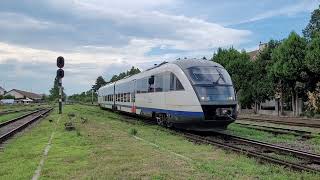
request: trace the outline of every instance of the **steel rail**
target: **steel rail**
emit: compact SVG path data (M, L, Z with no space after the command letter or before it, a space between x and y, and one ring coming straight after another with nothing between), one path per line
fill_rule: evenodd
M302 171L306 171L316 173L320 173L320 170L315 168L311 167L301 164L299 164L270 156L263 153L258 152L228 144L229 143L216 141L205 136L202 136L175 129L171 129L170 133L182 136L192 141L208 144L212 145L228 150L232 150L232 151L246 155L249 157L257 158L257 159L262 161L280 165L283 166L296 170ZM121 121L133 124L135 124L139 121L140 123L141 121L131 116L129 120L129 118L124 119L120 119ZM142 120L143 123L149 125L156 125L156 123L152 121L148 121ZM319 155L315 155L317 159ZM286 148L289 149L291 148Z
M222 131L211 131L214 132L216 134L220 135L231 140L239 141L250 145L255 145L272 151L276 151L281 152L285 154L291 154L304 159L307 159L315 163L320 163L320 155L318 154L311 153L294 149L282 146L272 144L260 141L250 139L233 135L226 133Z
M38 109L36 110L21 116L7 121L0 123L0 128L14 122L24 118L38 112L42 110L45 110L43 109Z
M277 134L291 134L295 136L299 136L307 138L311 138L315 136L311 134L313 133L309 131L308 131L293 129L279 127L275 127L263 125L254 124L238 122L234 122L233 124L236 124L246 128L248 128L262 131L269 132Z
M283 121L278 120L264 119L251 118L247 118L241 117L242 118L237 118L237 120L256 121L254 122L267 122L277 124L288 125L295 126L299 126L315 128L320 128L320 124L308 123L295 122Z
M204 143L216 146L224 149L231 150L235 152L247 155L247 156L257 158L265 162L270 162L275 164L282 165L296 170L314 172L320 173L320 170L310 167L304 165L291 162L276 158L261 153L246 149L235 146L221 142L212 140L213 139L208 139L207 137L199 136L194 134L188 133L182 133L183 136L193 141Z
M45 109L34 112L12 120L8 122L0 124L2 125L1 128L5 128L4 127L20 120L22 120L29 117L33 117L25 123L22 124L15 127L7 132L6 132L0 136L0 143L2 143L15 134L20 131L24 129L29 125L48 114L52 109L52 108L48 109ZM36 113L38 113L40 112L42 113L39 114ZM44 111L42 112L40 111Z

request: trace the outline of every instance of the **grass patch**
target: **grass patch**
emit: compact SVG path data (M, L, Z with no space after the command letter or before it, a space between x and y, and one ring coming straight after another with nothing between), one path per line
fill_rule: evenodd
M316 179L320 176L315 174L294 172L271 164L260 164L254 159L241 155L222 150L209 145L196 145L179 136L172 135L169 130L156 126L146 125L139 123L133 125L120 121L121 115L101 110L95 107L76 105L65 106L64 115L60 116L54 111L46 120L41 121L36 127L24 133L21 137L11 140L0 155L0 179L30 179L35 171L52 131L56 128L50 151L44 165L41 175L41 179L257 179ZM69 121L68 113L75 113L74 123L76 127L76 131L66 131L63 124ZM83 118L87 119L86 123L81 123ZM48 119L54 119L51 124ZM138 136L140 140L136 138L132 135Z
M130 128L129 133L129 134L134 136L137 135L138 131L134 128Z

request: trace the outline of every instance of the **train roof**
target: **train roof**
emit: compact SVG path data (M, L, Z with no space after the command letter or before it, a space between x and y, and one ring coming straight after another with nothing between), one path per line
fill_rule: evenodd
M152 70L167 64L174 64L181 68L183 70L184 70L191 67L198 66L206 66L204 67L213 66L222 68L224 67L219 64L210 60L196 59L180 59L182 60L177 60L169 62L167 62L165 61L148 69L137 74L131 76L127 76L124 78L120 80L115 82L109 83L106 85L100 88L100 89L104 89L102 88L115 84L113 83L117 83L120 81L127 80L125 79L131 78L138 75L139 74Z
M210 60L196 59L183 59L181 60L176 60L170 63L172 63L178 65L181 69L185 69L196 66L214 66L224 68L219 64Z

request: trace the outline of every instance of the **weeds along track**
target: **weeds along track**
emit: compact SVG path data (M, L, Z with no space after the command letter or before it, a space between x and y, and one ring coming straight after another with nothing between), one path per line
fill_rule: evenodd
M239 121L243 120L247 121L262 122L266 122L275 124L279 124L293 126L311 127L312 128L320 128L320 123L309 123L305 121L305 122L302 120L291 121L274 119L256 118L255 118L240 117L236 119Z
M50 108L46 109L40 109L27 114L22 116L5 122L0 124L0 143L2 143L12 136L16 134L18 132L26 128L26 127L34 122L39 119L47 115L52 109L53 108Z
M263 131L268 132L275 134L290 134L295 136L299 136L303 138L308 139L313 138L314 136L311 131L300 130L288 128L276 127L271 126L254 124L248 123L239 122L235 122L232 124L236 124L242 127L251 129ZM320 135L318 132L317 135Z

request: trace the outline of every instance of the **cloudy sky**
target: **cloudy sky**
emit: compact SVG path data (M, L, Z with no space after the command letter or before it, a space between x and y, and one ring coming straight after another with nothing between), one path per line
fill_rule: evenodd
M97 76L103 75L107 80L113 75L135 66L144 69L155 63L174 60L179 57L210 57L218 47L233 47L250 51L256 49L260 41L265 42L271 39L283 39L292 31L301 32L308 22L312 11L319 6L320 0L230 0L226 1L218 0L128 0L61 0L1 0L0 5L0 86L4 86L8 90L15 88L40 93L47 93L52 86L56 69L56 58L61 55L66 59L64 84L67 94L78 93L90 89Z

